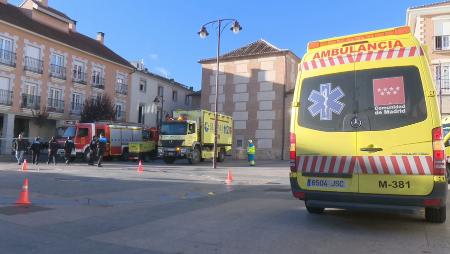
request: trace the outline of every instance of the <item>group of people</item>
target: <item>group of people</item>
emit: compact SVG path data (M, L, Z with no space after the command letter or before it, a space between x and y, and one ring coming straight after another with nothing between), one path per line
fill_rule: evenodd
M36 137L32 143L30 144L27 139L23 139L23 134L19 134L17 138L13 143L13 148L15 152L15 156L19 166L24 162L24 155L27 150L31 151L32 157L32 164L38 165L40 161L40 153L43 148L43 144L40 139L40 137ZM97 166L100 168L103 160L103 155L106 149L107 140L101 133L99 137L94 136L89 146L89 158L88 160L90 165L94 165L94 161L97 157ZM51 138L48 142L48 157L47 164L54 163L52 164L56 165L56 157L58 148L58 144L55 138L51 136ZM72 137L68 137L64 144L64 154L66 164L70 164L75 151L75 145L72 139Z

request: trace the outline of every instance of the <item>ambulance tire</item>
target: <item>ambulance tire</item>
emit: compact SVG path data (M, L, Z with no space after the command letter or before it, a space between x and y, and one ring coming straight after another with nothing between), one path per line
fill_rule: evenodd
M164 157L164 159L163 159L166 164L173 164L175 162L175 158L171 157Z
M425 208L425 217L427 222L436 223L444 223L446 220L446 208L445 206L443 207L436 208L432 207L429 207Z
M307 205L305 201L305 205L308 212L312 214L322 214L324 212L325 208L321 207L315 207Z

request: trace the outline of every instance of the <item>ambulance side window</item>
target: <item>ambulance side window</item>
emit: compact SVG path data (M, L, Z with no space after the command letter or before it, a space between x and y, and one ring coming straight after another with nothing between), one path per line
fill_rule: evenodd
M190 123L189 126L188 134L192 134L195 133L195 123Z
M84 137L88 136L88 128L79 128L77 133L77 137Z

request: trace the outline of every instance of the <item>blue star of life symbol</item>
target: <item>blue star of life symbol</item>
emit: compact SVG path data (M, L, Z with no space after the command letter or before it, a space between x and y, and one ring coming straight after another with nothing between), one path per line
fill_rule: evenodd
M345 96L345 95L341 88L338 86L331 90L331 83L327 83L325 84L320 84L320 91L312 90L308 98L309 101L313 103L312 105L308 107L308 110L313 117L314 117L320 113L320 120L332 120L332 114L334 113L340 115L342 111L345 106L345 104L339 101L339 100Z

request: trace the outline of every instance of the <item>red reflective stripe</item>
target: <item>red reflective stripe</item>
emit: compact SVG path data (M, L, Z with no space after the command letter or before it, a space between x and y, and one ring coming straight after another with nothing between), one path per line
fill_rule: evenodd
M411 47L409 53L409 57L411 57L415 55L416 47Z
M419 157L417 156L413 156L414 160L418 170L420 176L421 175L425 175L425 173L421 162Z
M317 64L316 64L315 60L312 60L311 62L313 69L316 69L317 68Z
M302 172L306 172L306 168L309 160L309 156L305 156L305 157L302 167Z
M297 172L300 166L299 165L301 157L299 155L296 159L296 163L295 164L297 168L296 167Z
M340 64L345 64L345 63L342 56L340 55L338 55L337 58Z
M405 48L400 48L399 52L397 57L400 58L402 58L404 56Z
M333 173L336 161L337 156L336 158L336 156L332 156L330 164L330 168L328 170L329 173Z
M353 63L354 62L353 55L351 54L347 54L347 57L350 63Z
M376 166L376 164L373 157L372 156L368 156L369 161L371 169L372 169L372 174L377 174L381 172L378 172L378 170Z
M310 172L314 172L317 162L318 158L318 156L313 156L313 159L311 167Z
M381 59L384 52L384 50L380 50L377 52L376 59L376 60L380 60Z
M362 156L359 156L358 159L359 164L361 168L363 174L367 174L368 173L367 168L365 164L364 160Z
M331 66L334 66L335 65L334 58L330 57L328 59L330 63Z
M381 164L384 174L390 174L390 172L388 166L386 162L386 160L385 156L379 156Z
M421 56L425 55L424 54L423 48L421 47L419 47L419 52L420 50L419 55Z
M373 51L369 51L366 56L366 60L364 61L370 61L372 57L373 53Z
M353 174L357 158L356 156L353 156L351 159L349 171L350 174Z
M395 174L398 175L402 175L402 174L400 170L399 164L398 164L396 156L390 156L390 158L394 167Z
M408 175L412 175L413 173L407 156L402 156L402 160L403 162Z
M362 58L363 54L362 52L359 52L356 57L355 62L360 62Z
M431 173L432 174L434 174L434 169L433 160L432 156L426 156L426 160Z
M308 64L309 63L305 62L303 64L305 70L309 70Z
M345 164L347 159L347 156L343 156L342 155L340 164L339 166L338 173L341 174L343 173Z
M387 59L391 59L393 57L394 49L390 49L388 52L387 57Z
M323 58L320 58L319 60L321 67L326 67L326 66L325 62Z
M320 166L319 172L322 173L324 173L325 166L327 159L328 161L328 156L323 156L322 159Z

